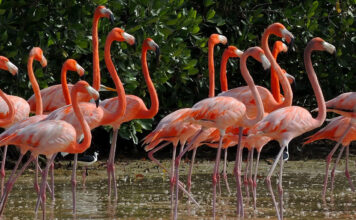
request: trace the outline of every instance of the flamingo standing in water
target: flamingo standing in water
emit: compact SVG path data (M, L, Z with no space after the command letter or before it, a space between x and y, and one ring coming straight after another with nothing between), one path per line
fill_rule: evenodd
M107 18L111 21L112 25L114 21L114 16L110 9L103 6L98 6L94 13L92 31L93 58L93 86L98 92L100 88L100 74L99 51L98 27L99 19L102 18ZM48 114L56 109L65 105L69 104L62 92L62 84L57 84L59 85L54 85L41 90L41 94L43 102L43 111ZM27 100L30 105L31 111L34 111L36 107L36 100L34 95ZM90 100L89 95L80 93L78 98L79 102L84 102ZM69 91L71 91L73 84L68 84Z
M184 122L180 122L176 121L187 109L181 109L171 113L163 118L152 132L144 138L143 144L149 144L144 149L151 152L147 155L152 161L165 170L168 171L158 160L153 157L154 153L168 145L170 141L173 145L172 163L170 175L171 197L171 203L173 208L173 190L174 182L173 178L174 168L174 161L176 154L176 148L179 142L181 146L181 152L188 138L192 136L193 132L197 130L196 126L192 126ZM214 55L214 46L220 43L225 44L227 43L227 39L225 36L217 34L211 34L209 38L208 45L208 59L209 81L209 97L215 96L215 78ZM167 141L169 142L162 145L158 145L163 141ZM185 192L180 182L178 186ZM190 185L189 178L188 176L188 190ZM189 193L185 193L190 197L191 197ZM193 158L191 165L191 167L194 161ZM190 198L194 201L196 200Z
M160 53L159 46L150 38L148 38L143 41L141 59L142 71L146 82L150 97L151 101L151 105L149 110L145 105L142 99L136 96L132 95L126 95L126 108L124 116L108 124L113 127L113 133L110 152L109 157L107 162L108 184L108 195L111 196L111 180L113 184L114 194L115 201L117 199L117 188L115 170L115 164L114 166L118 131L122 123L130 121L136 119L148 119L152 118L157 114L159 107L159 103L158 96L150 76L148 68L147 59L147 51L150 50L155 51L157 63L159 60ZM101 104L101 107L108 109L115 109L119 105L117 97L104 100Z
M244 104L234 98L225 96L219 96L205 99L199 102L192 107L191 110L184 114L181 118L195 124L199 124L203 127L195 136L192 141L200 135L205 128L213 127L219 129L220 135L219 145L217 153L213 176L213 217L215 217L216 188L218 169L223 137L224 137L226 128L235 125L240 125L246 127L250 127L263 118L263 106L261 98L249 73L246 66L246 61L249 56L251 56L262 63L264 68L270 68L270 63L267 58L266 58L262 49L258 47L253 47L244 52L241 58L240 67L242 75L252 91L253 97L254 97L258 107L258 113L256 118L250 119L246 114L246 108ZM179 166L181 158L187 151L192 149L189 144L178 156L175 161L175 185L179 179ZM177 219L178 197L178 188L176 188L176 197L174 215L174 219Z
M55 157L58 152L77 153L82 153L90 146L91 138L90 128L85 120L78 104L77 93L86 93L96 100L99 98L99 93L86 82L84 81L79 81L73 88L71 92L75 114L82 128L84 134L84 138L83 142L79 144L77 141L81 134L77 133L75 128L68 122L61 120L43 120L25 127L17 130L0 141L0 145L11 144L17 145L22 149L31 151L31 157L21 169L19 173L9 178L4 194L1 199L0 204L1 207L0 214L2 214L4 210L8 196L16 180L33 160L40 154L47 156L47 164L45 170L43 171L40 192L37 202L42 201L43 219L45 219L46 191L46 181L49 168ZM15 173L20 161L18 161L13 172L15 174Z
M41 99L39 91L39 87L34 74L33 69L33 60L39 61L44 68L47 64L47 61L43 54L43 51L38 47L33 47L30 52L27 65L28 74L30 82L33 88L34 93L38 100L39 105L36 109L36 115L42 115L42 110ZM26 100L20 97L14 96L8 96L13 104L15 112L14 120L10 123L3 127L6 129L10 129L10 127L21 121L28 119L30 112L30 107ZM6 145L4 149L1 168L1 192L3 192L4 183L5 175L5 167L7 150L8 146ZM11 71L15 72L15 67L10 67Z
M313 38L308 44L304 52L304 61L306 70L314 92L316 97L319 110L318 116L314 119L306 109L298 106L292 106L286 107L273 111L262 120L256 124L254 128L250 130L250 135L262 135L278 141L281 148L266 178L267 186L271 194L272 198L277 214L278 219L283 219L283 196L282 179L284 159L288 159L288 143L294 138L306 132L321 126L326 117L326 110L324 98L311 62L311 52L315 50L324 51L331 53L335 53L335 47L320 38ZM280 211L278 208L274 195L270 179L279 161L280 161L280 171L279 175L278 188L280 199Z
M119 119L124 115L126 107L126 102L125 91L122 84L120 79L117 74L116 70L111 58L111 51L110 53L111 46L114 41L124 42L124 41L132 45L135 43L135 38L127 33L123 30L119 28L115 28L108 34L105 46L105 62L111 76L115 84L115 87L118 95L116 98L120 104L116 106L115 110L109 109L111 110L106 109L101 106L100 105L98 109L93 103L84 102L80 102L79 106L90 128L93 129L101 125L109 124L114 121ZM76 118L74 110L72 105L68 105L60 108L56 110L49 114L46 120L63 120L73 125L77 132L77 134L83 134L82 127ZM76 171L78 154L75 154L73 167L72 178L73 208L73 213L77 212L76 211ZM67 92L64 94L68 94Z
M308 138L308 139L303 145L322 139L327 139L339 142L341 142L342 146L343 146L339 153L339 154L334 164L334 166L331 172L331 191L333 191L334 180L335 170L338 163L342 155L345 148L346 148L346 156L345 171L345 175L350 185L352 191L354 192L355 190L349 173L348 166L349 149L349 145L352 141L356 140L356 123L352 123L352 119L350 117L338 116L340 117L333 118L326 127L323 128ZM325 175L323 191L322 195L323 197L323 201L326 202L325 198L327 186L328 173L328 169L332 156L339 147L340 143L337 143L327 158L327 172Z

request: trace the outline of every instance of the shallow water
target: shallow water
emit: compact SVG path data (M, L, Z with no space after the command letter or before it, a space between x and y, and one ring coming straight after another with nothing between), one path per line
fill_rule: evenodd
M78 171L77 210L76 217L72 213L72 200L70 179L71 169L55 169L55 193L56 199L54 203L47 194L47 218L52 219L169 219L171 215L169 185L168 175L149 161L127 161L116 163L119 197L117 203L107 197L107 181L105 164L98 162L95 167L90 169L85 188L81 185L81 171ZM285 165L283 179L285 211L284 216L289 219L356 219L356 193L352 193L344 174L344 164L340 163L336 172L336 181L333 196L328 191L326 207L322 204L321 196L322 184L324 176L325 161L309 160L311 161L288 161ZM179 219L203 219L211 217L211 174L213 167L213 161L198 161L194 168L192 191L196 200L200 203L201 207L188 203L185 196L180 195L179 212ZM4 219L35 219L34 211L36 200L36 196L33 186L33 171L29 170L17 181L9 197L7 206L4 215ZM257 192L257 211L252 211L251 200L248 205L244 190L245 213L247 218L262 219L275 219L275 213L270 196L265 187L264 178L270 166L263 160L260 164ZM236 199L234 195L228 195L225 185L222 180L221 185L222 195L218 196L217 215L223 219L235 217ZM352 179L356 183L356 175L355 158L351 158L349 166ZM231 175L234 162L228 164L230 186L235 193L235 179ZM181 180L185 180L188 164L182 163ZM276 175L272 179L275 192L278 196L276 185ZM165 166L169 167L169 161L164 161Z

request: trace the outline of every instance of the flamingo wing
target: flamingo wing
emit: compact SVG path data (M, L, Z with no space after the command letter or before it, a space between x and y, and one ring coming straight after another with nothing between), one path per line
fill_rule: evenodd
M349 93L344 93L326 102L326 107L328 111L334 112L348 117L352 117L353 116L352 113L354 111L354 107L356 104L356 92L347 92Z

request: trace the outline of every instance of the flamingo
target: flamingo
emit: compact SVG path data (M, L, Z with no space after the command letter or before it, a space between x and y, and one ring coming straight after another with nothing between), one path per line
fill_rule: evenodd
M356 106L356 92L349 92L341 94L333 99L326 102L326 108L328 112L333 112L347 117L356 118L356 114L354 110L354 106Z
M34 93L38 98L39 105L36 109L36 115L42 115L42 106L40 105L41 99L39 92L39 87L34 74L33 69L33 60L39 61L44 68L47 64L47 60L43 55L43 51L39 47L35 47L31 49L29 56L27 67L29 79L31 84L33 88ZM26 100L20 97L14 96L7 96L13 104L15 113L13 120L2 128L8 129L12 126L21 121L28 119L30 111L30 107ZM4 149L1 168L1 196L3 192L5 174L5 167L7 150L8 146L6 145ZM17 67L12 65L8 63L9 67L7 68L14 73L17 72ZM6 107L1 109L7 112ZM3 103L1 101L0 106L3 106Z
M107 162L108 184L108 196L111 197L111 180L113 184L114 194L115 201L117 199L117 191L115 171L115 164L114 166L118 131L122 123L130 121L136 119L148 119L152 118L157 114L159 107L159 102L157 93L155 89L149 73L147 62L147 51L150 50L155 51L157 61L159 61L160 52L159 47L151 38L147 38L143 41L141 59L142 71L146 82L150 97L151 101L151 105L149 110L145 105L142 99L136 96L132 95L126 95L126 107L125 114L121 117L114 121L108 124L113 127L113 133L110 152L109 157ZM101 107L108 109L112 109L119 105L117 97L104 100L101 104Z
M220 135L219 145L217 153L213 176L213 217L215 218L216 187L219 162L222 144L222 140L225 134L226 127L227 128L234 125L240 125L246 127L250 127L263 118L263 106L261 98L249 73L246 66L246 59L250 56L261 62L264 68L270 68L270 63L267 59L262 49L258 47L252 47L245 51L241 57L240 66L241 72L245 80L250 88L258 106L258 113L256 118L250 119L246 114L246 108L243 103L234 98L226 96L220 96L204 99L193 106L190 111L184 114L181 118L192 123L200 124L203 128L198 132L193 139L197 138L204 129L212 127L219 129ZM175 179L177 182L179 175L179 166L181 158L187 151L192 149L189 144L178 156L175 161ZM174 215L174 219L177 219L178 197L178 188L176 188L176 197Z
M123 117L126 107L126 102L125 91L119 77L118 76L113 63L111 59L111 53L110 51L112 43L115 41L123 42L124 41L132 45L135 43L135 38L131 35L127 33L122 29L118 28L113 28L107 37L105 45L105 62L111 76L115 84L116 90L118 95L116 98L120 104L113 110L106 109L100 105L98 109L93 103L84 102L80 102L79 106L90 128L93 129L101 125L109 124L119 118ZM68 105L60 108L56 110L49 114L46 120L63 120L73 125L77 132L77 134L83 134L82 128L80 124L76 119L75 113L72 105ZM76 171L78 154L74 154L74 160L73 169L71 183L72 181L73 205L73 213L77 212L76 211Z
M42 200L43 219L45 219L46 189L46 181L49 168L55 157L58 152L77 153L82 153L90 146L91 138L90 128L85 120L78 104L77 93L86 93L96 100L99 98L99 93L86 82L84 81L79 81L72 89L71 94L73 101L73 106L77 119L81 124L84 135L84 139L82 143L76 142L79 138L80 134L77 133L75 128L68 122L61 120L43 120L25 127L17 130L0 141L0 145L11 144L19 146L22 150L31 151L31 157L16 175L8 180L4 194L1 199L0 203L1 207L0 214L2 214L4 210L8 196L16 180L33 160L40 154L47 156L47 164L42 176L42 181L39 196L37 200L37 204ZM17 169L18 162L15 167ZM14 171L14 175L16 171L15 168Z
M294 138L306 132L321 126L326 117L326 110L324 98L311 62L311 52L315 50L324 51L331 53L335 53L335 47L320 38L316 37L309 42L304 52L304 61L306 70L314 92L316 97L319 110L318 116L314 119L307 110L298 106L292 106L286 107L273 111L262 120L256 124L254 128L249 131L250 135L262 135L278 141L281 148L266 178L267 187L270 192L277 214L278 219L283 219L283 199L282 176L284 159L288 159L288 143ZM273 192L270 179L279 160L280 160L280 168L278 188L280 199L280 209L278 212L278 207Z
M346 158L345 171L345 175L350 185L352 191L355 191L348 169L349 144L356 139L356 123L352 123L351 118L342 116L338 116L340 117L333 118L326 127L323 128L308 138L308 139L303 145L322 139L326 139L333 140L338 142L333 149L329 154L327 158L326 172L324 182L323 192L322 194L324 203L326 201L325 199L327 184L328 174L328 170L331 159L333 155L338 148L341 142L343 147L340 151L331 173L331 191L333 191L333 187L335 171L337 165L340 159L345 148L346 148ZM348 124L350 126L344 126Z
M172 123L177 120L186 109L181 109L171 113L162 119L157 126L155 130L145 137L143 144L149 144L145 148L146 152L155 149L149 153L148 156L152 161L165 170L167 170L158 160L153 157L153 154L169 144L163 144L156 148L154 147L158 146L161 141L168 141L173 143L173 149L172 160L171 173L169 174L171 179L170 183L171 189L171 203L173 208L173 186L174 160L176 153L176 148L179 141L181 146L181 151L188 138L193 135L192 131L196 128L192 127L186 123ZM208 45L208 59L209 81L209 97L215 96L215 78L214 55L214 46L220 43L223 44L227 44L227 39L225 36L217 34L211 34L209 38ZM190 187L190 181L188 176L188 190ZM184 191L180 183L177 185ZM169 133L169 139L165 134ZM195 162L193 158L191 165ZM187 195L191 198L190 194Z
M98 6L95 10L93 20L92 33L93 55L93 87L99 91L100 87L100 74L99 51L98 28L99 19L104 17L108 18L113 25L114 20L114 16L110 9L103 6ZM59 85L54 85L41 90L41 94L43 101L43 111L47 114L62 106L69 104L63 94L62 89L62 84L57 84ZM31 111L34 111L36 107L35 96L33 95L27 100L30 105ZM85 94L79 93L78 101L82 102L89 101L88 95L82 96ZM68 84L69 92L73 86L72 84ZM62 81L67 79L62 77Z

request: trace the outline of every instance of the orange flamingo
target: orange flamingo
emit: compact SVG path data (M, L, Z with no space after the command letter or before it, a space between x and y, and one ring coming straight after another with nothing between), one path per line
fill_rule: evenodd
M340 151L338 156L334 164L334 166L331 172L331 191L333 191L334 178L336 166L337 166L345 148L346 148L346 158L345 171L345 175L351 187L352 191L355 191L348 169L349 145L352 141L356 140L356 124L351 122L351 118L347 117L339 116L340 117L333 118L326 127L323 128L308 138L304 145L322 139L326 139L333 140L338 142L332 150L327 157L326 161L327 161L325 178L324 181L323 194L322 192L324 202L326 201L325 198L327 186L328 173L328 169L333 155L338 148L341 142L343 147ZM344 126L349 125L350 126Z
M286 107L273 111L262 120L256 124L254 128L250 130L250 135L262 135L278 141L281 148L266 178L267 185L272 197L273 203L277 212L278 219L283 219L283 199L282 176L284 159L288 159L288 143L294 138L306 132L321 126L326 117L326 110L324 98L311 62L311 52L315 50L324 51L331 53L335 53L335 47L320 38L313 38L308 44L304 52L304 61L306 70L314 92L316 97L319 110L318 116L314 119L306 109L298 106L292 106ZM280 209L278 212L278 207L274 196L270 178L280 159L280 168L278 188L280 199Z
M111 196L111 180L113 184L114 194L115 201L117 199L117 188L115 172L115 167L114 165L118 131L122 123L130 121L136 119L148 119L152 118L157 114L159 107L159 103L158 96L150 76L148 68L147 59L147 51L150 50L155 51L157 61L159 61L160 52L159 47L151 38L146 38L143 43L142 48L141 60L142 70L147 86L149 93L151 101L151 105L149 110L145 105L142 99L136 96L132 95L126 95L126 108L124 116L108 124L113 127L113 133L110 152L109 157L107 162L108 184L108 195ZM112 109L119 105L117 97L104 100L101 104L101 107L108 109Z
M240 67L242 75L252 91L253 96L258 106L258 114L254 119L250 119L246 114L246 108L243 103L234 98L225 96L220 96L204 99L193 106L190 111L189 111L182 116L183 119L196 124L200 124L202 127L201 131L196 134L192 141L193 143L195 138L199 137L200 133L206 128L213 127L219 129L220 134L219 147L217 153L213 177L213 217L215 218L216 187L218 169L223 137L227 128L234 125L240 125L246 127L250 127L263 118L263 106L261 98L257 90L252 78L249 73L246 66L246 61L249 56L251 56L262 63L264 68L270 68L270 63L267 58L266 58L262 49L258 47L253 47L244 52L241 58ZM181 158L187 151L192 149L189 144L178 156L175 161L175 180L179 180L179 166ZM178 188L176 188L176 197L174 214L174 218L177 219L178 197ZM240 185L238 181L236 185ZM240 197L238 201L242 200Z
M33 69L33 61L34 59L40 62L43 68L47 65L47 61L43 54L42 50L38 47L34 47L30 52L27 66L28 74L30 82L33 88L34 93L38 100L39 105L36 109L36 115L42 115L42 105L40 105L41 99L39 91L39 87L34 74ZM14 118L11 123L7 124L4 128L8 129L15 124L20 121L25 120L29 117L30 107L26 100L20 97L14 96L8 96L14 106L15 113ZM4 181L5 177L5 167L7 150L8 146L6 145L4 149L1 168L1 192L3 192ZM9 67L13 71L18 70L13 67Z
M99 51L98 28L99 19L105 17L109 19L113 24L114 20L114 16L110 9L108 9L103 6L98 6L94 13L92 31L93 56L93 87L99 91L100 87L100 74ZM54 85L41 90L41 94L43 101L43 111L47 114L53 111L58 108L68 104L68 101L63 94L62 89L62 84L57 84L59 85ZM30 105L31 111L34 111L36 107L35 96L33 95L27 100ZM84 102L90 100L89 95L80 93L78 98L79 102ZM71 91L73 84L68 84L69 91ZM66 80L66 78L61 78L64 79Z
M111 59L111 54L110 49L113 42L116 41L122 42L124 41L132 45L135 43L135 38L127 33L123 30L119 28L115 28L108 34L105 46L105 62L111 76L115 84L116 90L118 95L116 98L120 104L116 106L115 110L110 109L106 109L101 106L100 105L98 109L93 103L84 102L80 102L79 106L91 130L101 125L109 124L116 120L120 119L124 115L126 107L126 102L125 91L119 77L118 76L113 63ZM63 120L73 125L77 132L77 134L83 134L82 128L80 124L76 119L74 110L72 105L67 105L69 106L64 106L56 110L49 114L46 120ZM74 160L72 178L73 208L73 212L76 213L76 171L78 154L74 154Z
M77 133L75 128L68 122L60 120L43 120L18 130L4 138L0 141L0 145L11 144L19 146L22 150L31 151L31 158L27 161L18 174L9 178L4 194L1 199L1 207L0 214L2 214L4 210L7 198L16 180L33 160L40 154L46 155L48 161L42 177L40 192L37 202L42 201L43 219L45 219L46 189L46 181L48 174L49 167L53 161L58 152L77 153L82 153L90 146L91 140L91 136L90 129L81 112L76 95L78 93L86 93L96 100L99 98L99 93L86 82L84 81L79 81L73 88L71 92L73 102L73 106L77 119L80 123L84 134L84 138L83 142L79 144L77 141L81 135ZM21 160L18 160L18 161L13 172L15 174L18 165Z

